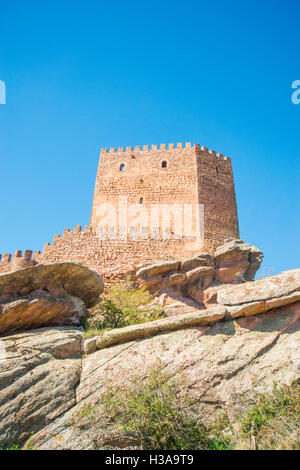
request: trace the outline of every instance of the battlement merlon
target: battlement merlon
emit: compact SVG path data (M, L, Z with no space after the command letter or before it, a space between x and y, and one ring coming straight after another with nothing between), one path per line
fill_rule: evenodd
M139 145L134 147L130 146L124 147L112 147L109 149L105 148L101 148L100 155L113 154L126 154L140 153L152 151L154 152L159 151L167 150L172 150L192 149L198 152L202 152L207 153L214 157L218 158L219 160L223 160L229 163L231 159L227 156L224 157L222 153L216 153L216 151L211 149L210 150L205 146L201 146L197 143L192 144L190 141L185 143L181 143L173 144L175 143L163 144L156 144L140 146Z
M53 246L57 246L59 243L64 244L65 240L73 241L86 236L90 235L93 231L90 225L85 226L83 231L81 225L75 225L73 229L65 228L62 235L56 233L53 237L53 245L49 242L45 242L42 252L38 250L33 251L28 249L22 254L22 250L16 250L14 254L5 253L4 255L0 254L0 273L2 268L7 266L12 268L11 269L31 266L40 261L41 257L46 254L53 250Z

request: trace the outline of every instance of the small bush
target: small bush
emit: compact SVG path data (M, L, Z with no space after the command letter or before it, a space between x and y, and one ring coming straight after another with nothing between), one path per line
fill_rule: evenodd
M189 399L180 402L176 395L175 388L161 372L153 371L145 383L136 382L130 390L119 389L109 389L104 397L104 404L105 412L109 417L110 421L119 427L120 431L129 433L135 437L143 449L178 450L190 449L217 450L246 449L300 450L300 388L298 383L290 387L274 388L273 393L258 395L256 404L249 409L240 420L241 427L239 432L234 433L226 413L222 413L209 427L205 427L199 418L192 416L188 410Z
M19 445L15 444L16 445L13 445L8 448L2 449L4 448L0 448L0 450L4 450L11 451L21 450L21 447Z
M29 445L31 444L29 444L24 447L22 447L18 444L14 444L9 447L4 449L2 448L0 448L0 452L2 450L10 451L14 451L29 450L35 450L34 448Z
M95 413L96 407L94 404L89 403L87 404L81 408L81 410L77 413L77 417L79 420L85 418L93 418Z
M216 449L221 450L230 448L229 441L224 437L209 436L209 430L205 428L199 419L195 418L185 411L178 404L174 388L166 382L167 378L157 371L153 371L147 381L141 386L137 382L132 389L126 392L122 389L109 389L104 398L105 411L111 421L121 426L123 432L129 432L135 436L143 449L177 450L192 449Z
M262 449L273 449L300 450L300 386L296 383L289 387L284 386L279 389L275 386L272 394L262 394L257 397L256 403L246 414L241 420L241 426L242 432L246 437L254 439L257 448Z
M94 308L90 309L90 315L85 324L86 330L101 330L115 328L119 328L130 325L147 322L161 318L164 314L161 306L153 303L153 298L145 288L137 288L129 278L127 280L111 287L106 294L104 294L101 300Z

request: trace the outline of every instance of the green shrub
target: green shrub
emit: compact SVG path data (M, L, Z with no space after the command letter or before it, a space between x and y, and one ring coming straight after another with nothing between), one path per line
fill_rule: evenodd
M94 308L90 309L90 315L86 322L85 326L86 330L101 330L115 328L119 328L130 325L147 322L161 318L164 314L161 306L153 303L153 298L145 288L137 288L129 278L126 281L112 286L103 296L101 300Z
M192 449L216 449L221 450L230 448L229 440L222 436L210 436L210 431L203 425L199 419L192 416L179 406L174 387L167 382L167 378L159 372L155 371L150 374L149 378L141 387L140 382L135 383L132 389L126 391L122 388L108 389L104 399L105 412L109 416L110 420L120 426L123 432L129 432L135 436L143 449L177 450Z
M21 450L21 447L19 445L15 444L16 445L13 445L8 448L2 449L4 448L0 448L0 450L5 450L10 451Z
M22 447L18 444L14 444L9 447L4 449L2 448L0 448L0 452L1 450L12 451L29 450L35 450L34 448L29 445L31 444L26 445L24 448Z
M244 436L254 439L257 448L264 449L279 449L300 450L300 385L296 383L289 387L285 386L279 388L275 385L272 393L258 395L255 405L249 409L245 416L241 420L241 429Z
M273 393L258 395L254 406L252 405L240 420L240 430L234 433L227 414L223 413L208 427L203 425L200 418L192 415L189 410L190 402L188 398L180 401L175 392L175 388L161 372L154 371L150 373L148 380L144 381L142 385L137 381L129 391L122 388L108 389L104 399L105 412L112 423L119 427L121 432L128 432L135 437L143 449L178 450L200 449L207 450L256 449L285 450L300 450L300 388L298 383L289 387L275 388Z
M76 412L76 419L81 420L85 418L86 418L91 421L94 419L96 411L96 405L95 405L91 403L87 403L89 404L85 404L80 410Z

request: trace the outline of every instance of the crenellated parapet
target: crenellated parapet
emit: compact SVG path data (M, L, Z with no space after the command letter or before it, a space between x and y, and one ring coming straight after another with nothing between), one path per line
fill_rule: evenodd
M0 273L8 272L26 268L39 264L48 264L66 261L75 261L84 264L99 273L107 282L123 279L128 273L132 273L138 264L155 259L166 259L171 256L177 256L185 252L185 245L183 239L163 240L146 239L137 241L130 238L126 241L119 239L103 239L99 238L91 226L86 226L82 231L82 226L76 225L72 230L68 228L64 229L62 235L55 234L52 243L46 242L42 251L23 250L17 250L14 255L8 254L0 255Z
M222 153L216 153L216 151L211 149L210 150L205 146L201 146L197 143L192 144L191 142L179 143L160 144L156 144L140 146L132 146L122 147L101 148L100 153L101 155L110 154L118 154L121 156L124 154L142 154L146 152L151 152L175 150L189 149L193 149L194 151L207 153L208 154L219 159L219 160L230 161L230 157L226 156L224 157Z
M53 238L53 243L47 242L44 245L42 252L38 250L33 251L28 249L23 251L21 250L16 250L14 255L8 253L0 254L0 272L6 272L21 269L39 264L43 261L43 256L52 253L59 244L64 244L65 240L72 240L79 236L83 237L92 232L92 228L90 226L86 226L83 231L81 225L75 225L73 229L65 228L62 235L56 233Z
M4 272L16 270L28 267L34 266L36 263L35 259L34 259L32 250L24 250L24 252L22 255L22 250L16 250L13 256L7 253L2 256L0 253L0 272Z
M64 243L67 240L72 240L77 238L81 238L91 234L92 232L92 227L88 225L84 227L84 231L80 225L74 225L73 230L69 228L64 228L62 234L63 235L58 234L54 234L52 244L49 242L45 242L42 253L40 251L34 252L36 255L36 259L39 259L39 255L47 254L51 251L53 246L57 246Z

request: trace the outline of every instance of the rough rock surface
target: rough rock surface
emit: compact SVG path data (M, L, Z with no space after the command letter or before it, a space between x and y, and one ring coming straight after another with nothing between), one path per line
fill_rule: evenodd
M138 276L142 279L147 279L157 274L163 274L172 272L177 270L179 266L180 262L178 261L163 261L161 262L155 263L141 268L137 273L137 277Z
M91 306L102 292L104 287L102 279L97 273L78 263L67 262L48 265L41 265L0 275L0 334L17 331L22 331L43 326L54 325L79 325L82 317L86 311L86 306Z
M214 256L207 253L200 253L194 257L180 261L173 260L151 264L140 268L136 273L136 279L140 285L144 285L153 293L166 294L172 299L183 296L192 299L202 306L212 303L211 299L205 298L204 291L210 287L216 287L223 284L237 284L253 280L256 272L259 269L263 256L262 252L256 247L249 244L245 244L242 240L236 239L227 239L224 244L218 248Z
M81 367L81 357L80 353L82 333L79 329L72 329L63 327L48 329L42 329L5 337L1 339L2 344L5 351L5 360L0 360L0 447L4 447L29 439L31 435L35 433L64 413L76 405L76 388L80 381Z
M0 275L0 301L15 297L26 295L35 290L42 289L56 296L62 296L66 293L79 298L88 306L92 305L103 291L104 284L101 278L96 272L81 264L76 262L63 262L36 266L6 273Z
M160 332L185 328L191 326L198 325L207 326L217 321L234 319L241 317L256 315L282 306L286 306L300 301L300 269L254 282L249 282L242 285L231 287L224 287L216 292L216 299L218 303L211 305L206 309L200 309L190 305L186 305L183 301L179 302L180 311L174 316L170 315L166 318L146 323L134 325L119 329L114 329L106 331L93 342L88 347L90 351L104 348L119 343L156 334ZM174 304L169 305L170 310L174 309Z
M135 379L145 381L151 369L161 368L168 377L177 384L178 396L190 398L189 410L202 418L203 422L208 423L219 415L220 411L226 411L234 423L246 400L251 398L255 392L272 392L274 380L278 385L289 384L300 377L299 327L300 317L300 303L255 317L241 318L236 321L223 321L210 326L196 326L176 331L158 334L152 337L128 342L97 351L84 357L82 364L81 379L76 391L77 404L66 412L52 421L32 437L30 444L38 449L97 449L106 444L114 445L116 435L120 434L119 430L108 420L102 405L102 398L110 387L120 386L124 388L130 387ZM123 435L119 440L118 447L128 446L128 438Z
M253 281L256 272L259 268L264 254L256 247L249 244L245 244L242 240L236 239L227 239L224 245L218 248L215 253L214 256L216 264L216 280L223 283L236 283L248 281Z
M183 271L190 271L200 266L208 266L213 267L214 265L214 260L213 256L208 253L200 253L200 254L192 258L184 259L181 263L181 267Z
M249 282L242 285L226 285L222 284L210 287L204 291L204 302L207 309L219 304L226 306L228 311L235 311L235 305L240 310L244 308L254 309L256 314L266 310L295 302L300 300L300 269L280 273L282 274L270 277L254 282Z
M19 443L42 449L96 449L108 445L126 448L132 444L130 436L120 433L115 423L109 421L103 406L103 397L111 387L130 388L136 379L143 383L152 369L161 368L168 379L176 384L178 397L189 397L189 401L179 401L206 424L215 419L221 411L226 411L234 424L239 414L256 392L270 393L275 381L278 385L289 384L300 378L300 301L299 296L300 270L295 270L260 281L234 286L228 286L217 292L218 305L202 311L189 305L185 314L107 332L87 340L81 340L81 330L64 327L39 330L3 337L0 361L0 448Z
M80 319L86 315L86 309L84 303L79 299L70 295L59 298L51 296L47 293L39 294L36 291L28 296L12 301L4 301L0 303L0 334L18 331L24 331L42 326L57 325L80 325Z
M259 280L254 283L249 282L238 286L225 287L219 290L217 296L217 303L225 305L233 305L261 301L267 301L273 299L279 299L291 295L295 296L300 294L300 269L296 270L288 271L278 275Z

